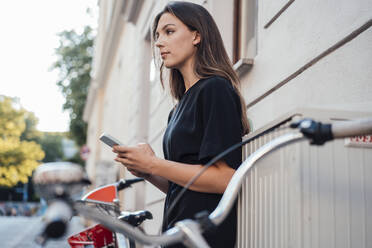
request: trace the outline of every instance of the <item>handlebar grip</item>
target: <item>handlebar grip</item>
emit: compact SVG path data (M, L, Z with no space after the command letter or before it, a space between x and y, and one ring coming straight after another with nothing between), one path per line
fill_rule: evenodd
M45 224L45 228L43 234L44 235L48 238L57 238L61 237L65 234L69 220L72 218L73 214L72 208L70 207L66 201L60 200L55 200L57 201L52 202L50 206L48 208L44 217Z
M145 180L142 178L136 178L132 179L128 179L126 180L122 179L118 182L117 186L117 190L119 191L129 187L133 184L139 182L140 182Z
M331 124L324 124L320 122L317 122L311 119L302 119L304 120L297 121L290 124L290 127L293 128L299 129L299 130L304 136L310 140L310 144L317 145L322 145L326 142L334 139L334 137L331 130Z
M361 119L349 121L339 122L332 124L332 131L334 138L343 138L356 136L367 135L372 135L372 118L363 118L365 119Z
M120 216L117 218L133 226L138 226L144 221L147 219L153 219L153 216L151 212L146 210L141 210L143 211L129 212L122 211Z

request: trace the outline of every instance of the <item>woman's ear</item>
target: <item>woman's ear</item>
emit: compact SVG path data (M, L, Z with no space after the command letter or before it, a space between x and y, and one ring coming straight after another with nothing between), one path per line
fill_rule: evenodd
M194 37L193 44L195 46L199 44L201 40L201 38L199 32L195 31L194 33Z

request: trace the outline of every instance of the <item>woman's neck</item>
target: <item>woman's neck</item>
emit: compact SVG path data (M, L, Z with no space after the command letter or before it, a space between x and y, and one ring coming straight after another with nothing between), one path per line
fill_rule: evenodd
M194 69L194 63L193 59L190 59L180 68L179 69L183 77L185 88L185 92L197 82L200 78L196 76Z

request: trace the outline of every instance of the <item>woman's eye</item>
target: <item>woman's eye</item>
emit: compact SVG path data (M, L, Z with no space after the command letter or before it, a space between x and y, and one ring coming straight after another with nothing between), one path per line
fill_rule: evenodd
M171 34L175 31L171 30L166 30L167 35L168 34Z

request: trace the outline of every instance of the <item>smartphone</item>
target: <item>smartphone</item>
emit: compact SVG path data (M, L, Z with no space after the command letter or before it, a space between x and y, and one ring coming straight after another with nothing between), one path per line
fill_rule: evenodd
M99 139L104 143L111 147L115 146L113 145L117 145L122 146L123 145L120 141L108 134L104 133L100 136L100 138Z

